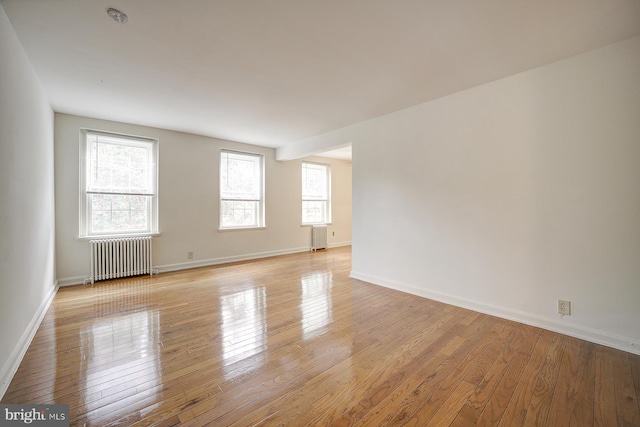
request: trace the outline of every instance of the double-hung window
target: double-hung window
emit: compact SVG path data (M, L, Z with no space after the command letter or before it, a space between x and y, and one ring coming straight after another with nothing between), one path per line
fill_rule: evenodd
M330 200L331 174L330 165L316 163L302 162L302 224L326 224L331 222L331 205Z
M80 236L104 236L150 234L158 232L157 211L157 170L158 140L127 136L87 130L81 132L81 179Z
M225 150L221 150L220 167L220 228L223 229L264 227L264 180L263 159L262 155Z

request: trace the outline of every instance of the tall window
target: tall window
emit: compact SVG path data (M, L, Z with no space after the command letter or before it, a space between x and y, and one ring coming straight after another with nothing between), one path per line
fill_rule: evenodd
M83 130L81 145L82 166L80 235L85 236L131 235L157 232L157 140L148 139Z
M330 165L302 162L302 224L322 224L329 223L331 219L330 190L331 178Z
M223 150L221 154L220 175L220 228L252 228L264 226L264 213L263 156L260 155Z

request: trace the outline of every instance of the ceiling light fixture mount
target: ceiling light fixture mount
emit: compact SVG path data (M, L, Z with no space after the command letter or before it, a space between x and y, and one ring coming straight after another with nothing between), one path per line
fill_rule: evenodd
M129 20L128 19L127 15L119 10L111 7L107 8L107 14L115 21L121 23L125 23Z

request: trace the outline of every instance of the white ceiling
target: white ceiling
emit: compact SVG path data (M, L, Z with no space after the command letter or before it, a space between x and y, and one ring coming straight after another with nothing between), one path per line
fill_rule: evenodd
M640 35L640 0L178 0L3 0L5 10L56 111L194 133L272 147L296 143L304 139L616 42ZM105 12L110 5L128 14L127 24L115 23Z

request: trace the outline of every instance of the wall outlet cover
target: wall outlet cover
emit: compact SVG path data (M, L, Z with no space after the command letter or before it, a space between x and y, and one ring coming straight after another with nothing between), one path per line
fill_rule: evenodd
M562 315L571 315L571 302L566 300L558 300L558 313Z

